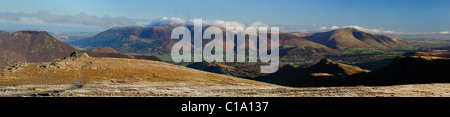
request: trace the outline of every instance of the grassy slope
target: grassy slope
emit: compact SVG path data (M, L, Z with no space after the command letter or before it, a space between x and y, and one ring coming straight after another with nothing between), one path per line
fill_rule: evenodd
M158 82L182 82L190 84L213 84L236 85L268 85L264 83L239 78L223 75L196 70L181 66L173 65L168 63L144 60L109 58L89 58L87 59L83 58L81 59L70 59L47 63L31 63L14 68L4 69L0 73L0 82L1 86L31 84L71 84L76 81L87 82L102 82L114 79L138 79L139 81Z

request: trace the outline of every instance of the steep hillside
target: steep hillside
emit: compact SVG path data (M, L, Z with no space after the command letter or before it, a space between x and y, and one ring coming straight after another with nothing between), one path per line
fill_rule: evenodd
M69 42L69 44L76 45L82 47L88 48L109 47L113 48L121 52L144 53L166 53L170 52L170 50L175 41L170 39L170 35L173 27L167 26L162 26L164 27L158 26L148 27L130 26L132 27L119 27L110 29L105 31L98 34L93 37L85 39L72 42Z
M1 57L2 61L1 66L16 64L18 62L26 61L27 62L47 62L52 61L56 59L60 59L69 56L72 52L76 50L76 49L69 45L54 38L46 32L34 31L19 31L21 32L9 33L0 33L0 52L6 57ZM8 61L10 62L3 62Z
M318 60L322 58L324 58L328 55L338 55L338 56L342 54L341 52L334 49L328 48L327 46L313 42L297 36L293 35L289 33L280 33L280 56L282 60Z
M3 66L12 65L14 64L26 62L25 56L24 58L23 56L11 51L5 50L1 50L0 53L0 67Z
M324 45L313 42L309 40L303 39L305 38L298 37L294 35L287 33L281 33L279 34L280 46L286 45L295 46L300 48L309 47L307 46L314 48L329 48L325 46Z

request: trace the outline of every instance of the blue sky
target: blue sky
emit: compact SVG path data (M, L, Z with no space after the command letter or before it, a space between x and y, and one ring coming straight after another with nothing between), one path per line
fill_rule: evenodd
M239 22L243 24L250 24L256 22L260 22L273 26L283 26L290 27L290 31L319 31L322 29L332 29L333 26L337 27L356 26L370 30L370 29L386 31L411 33L430 32L441 32L450 31L450 0L208 0L95 0L2 0L2 4L0 4L0 30L18 30L22 28L47 28L53 30L71 31L84 30L104 30L114 26L139 25L150 24L151 21L164 17L174 17L188 20L196 18L201 18L204 20L218 20ZM98 18L97 23L104 22L109 24L96 24L91 22L83 21L75 21L78 17L82 17L81 12L92 18ZM75 20L67 21L60 18L56 22L52 19L47 19L53 17L68 17ZM49 17L32 18L37 15L48 14ZM19 16L20 20L15 20L15 15ZM133 22L124 22L124 19L128 19ZM86 20L82 18L77 19Z

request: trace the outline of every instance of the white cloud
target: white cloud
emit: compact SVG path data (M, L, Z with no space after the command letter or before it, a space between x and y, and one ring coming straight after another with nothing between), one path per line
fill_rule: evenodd
M360 26L355 25L341 26L343 27L337 26L331 26L329 27L323 26L319 24L313 24L313 28L315 31L319 31L319 32L323 31L327 31L339 29L348 28L356 28L354 29L360 30L366 32L372 33L389 34L397 34L402 32L397 32L389 30L376 29L368 28ZM305 32L307 31L302 31ZM312 32L311 30L310 32Z
M319 24L312 24L314 29L319 31L323 30L327 30L328 28Z
M186 21L184 19L172 17L170 18L166 17L162 17L162 18L152 22L151 23L150 25L153 26L162 26L167 25L178 26L182 26L186 25Z
M314 23L313 25L312 23L312 30L302 30L299 32L321 32L334 30L338 29L349 28L354 28L358 30L360 30L366 32L373 33L390 34L397 34L402 32L397 32L389 30L376 29L368 28L356 25L340 26L335 26L337 25L326 27L328 26L323 26L319 24Z
M268 27L269 25L263 23L258 21L259 22L255 22L249 25L246 25L242 23L234 21L215 20L202 20L204 26L205 25L210 25L223 28L228 27L245 27L249 26L258 27ZM189 20L187 20L175 17L167 18L169 17L164 17L150 23L148 26L163 26L167 25L176 26L180 26L193 25L193 19Z
M263 23L258 21L259 22L256 22L250 25L250 27L256 27L254 28L263 27L269 27L269 25Z
M376 33L382 33L389 34L393 34L398 33L390 30L375 29L367 28L360 26L355 25L351 25L349 26L344 26L344 28L354 28L358 30L365 31L363 32Z
M340 29L340 27L338 26L332 26L328 28L333 30L337 29Z
M203 23L205 25L211 25L224 28L225 27L244 27L246 26L238 22L230 21L216 20L212 21L204 20Z
M448 31L441 31L443 32L439 32L439 34L450 34L450 32Z

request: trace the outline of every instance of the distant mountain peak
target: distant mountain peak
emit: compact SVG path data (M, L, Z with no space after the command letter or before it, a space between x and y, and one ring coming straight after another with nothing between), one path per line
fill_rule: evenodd
M0 33L0 39L3 41L0 41L0 53L3 53L4 56L14 56L16 60L11 60L11 57L8 61L0 60L0 65L6 65L17 64L14 62L9 62L7 61L26 62L47 62L62 58L67 57L74 51L77 49L65 43L58 40L45 31L20 31L13 33ZM6 58L0 58L1 60ZM21 61L15 61L19 59Z
M330 48L337 49L339 49L339 47L368 47L374 45L391 46L396 45L400 45L409 44L410 42L396 38L390 37L385 35L368 33L357 29L352 27L347 27L347 28L332 30L332 31L317 33L311 34L313 35L302 37L304 38L317 43L322 44Z

